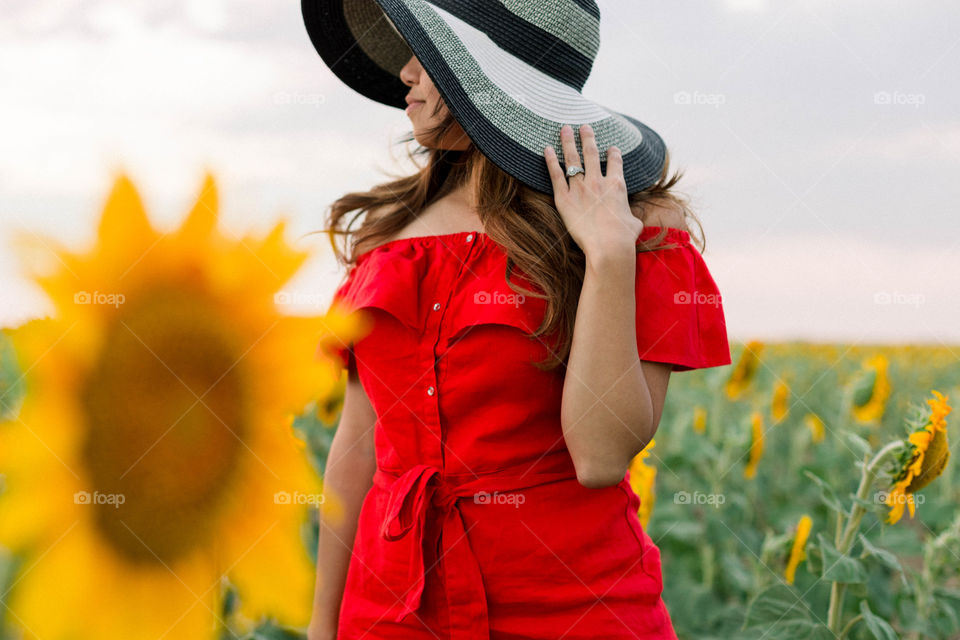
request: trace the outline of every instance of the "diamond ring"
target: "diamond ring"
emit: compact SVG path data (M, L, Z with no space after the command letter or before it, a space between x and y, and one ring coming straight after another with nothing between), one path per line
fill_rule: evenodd
M566 172L566 176L569 178L573 177L579 174L585 173L585 171L582 167L576 166L569 166Z

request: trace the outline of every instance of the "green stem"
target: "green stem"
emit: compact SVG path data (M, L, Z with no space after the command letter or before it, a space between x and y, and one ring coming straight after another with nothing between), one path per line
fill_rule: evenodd
M721 409L724 404L725 393L722 381L712 393L712 398L707 417L707 438L715 445L720 443L726 431L726 425L722 424L723 414Z
M851 619L844 627L839 636L839 640L843 640L854 626L863 619L863 614L859 614Z
M902 448L905 444L901 439L888 444L879 451L875 456L865 467L862 475L861 482L856 495L861 500L866 500L878 473L877 468L880 463L886 456L895 450ZM852 546L854 539L866 510L860 502L856 502L853 506L852 511L838 550L842 554L846 554Z
M708 589L712 588L715 574L715 558L713 546L708 543L701 545L700 550L702 573L702 583L704 587Z
M828 613L828 619L827 624L830 631L836 634L839 627L842 608L843 597L845 592L846 583L832 582L831 586L830 603Z
M865 501L875 481L878 474L877 468L884 458L892 452L903 447L905 443L901 440L897 440L886 445L864 466L860 484L856 495L859 500ZM841 555L846 555L852 546L866 509L858 500L853 504L850 516L839 539L837 550ZM835 635L839 630L841 620L842 604L846 586L844 583L832 582L830 602L828 613L828 627Z
M838 510L837 514L835 533L835 539L834 543L835 547L839 547L843 533L844 521L843 513Z

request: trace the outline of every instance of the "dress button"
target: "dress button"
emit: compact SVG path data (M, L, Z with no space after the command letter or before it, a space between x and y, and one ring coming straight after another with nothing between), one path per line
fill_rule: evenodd
M440 303L434 303L433 308L434 312L435 311L439 310L441 306Z
M435 388L433 386L429 386L427 390L428 395L433 396L435 392Z
M466 241L472 241L473 237L473 235L472 233L466 236Z

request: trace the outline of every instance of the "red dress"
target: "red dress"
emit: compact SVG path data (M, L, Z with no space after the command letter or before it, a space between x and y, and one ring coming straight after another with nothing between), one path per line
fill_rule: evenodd
M629 472L614 486L594 490L580 486L560 428L562 368L547 373L530 365L547 354L545 343L524 336L538 327L546 305L542 299L518 296L505 282L506 253L487 234L463 232L391 240L361 255L333 299L351 309L366 309L375 321L371 332L351 346L333 350L343 365L354 356L360 380L378 417L375 428L377 473L361 509L339 617L339 640L442 638L465 640L676 638L663 600L660 551L643 529L637 514L640 501L629 485ZM670 228L666 240L681 246L638 254L636 284L638 346L640 359L672 363L676 372L731 363L723 313L716 284L686 231ZM511 277L536 290L517 268ZM647 226L639 238L649 238L660 229Z

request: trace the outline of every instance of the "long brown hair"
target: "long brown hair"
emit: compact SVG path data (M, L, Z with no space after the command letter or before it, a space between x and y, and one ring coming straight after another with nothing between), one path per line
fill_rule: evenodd
M472 184L478 215L486 235L503 248L507 256L505 277L510 288L519 293L546 299L544 321L530 337L539 339L550 348L550 356L535 365L547 371L565 363L569 355L577 307L585 272L585 256L567 231L551 195L540 193L517 180L489 160L471 143L466 150L453 151L419 145L407 155L422 169L412 175L396 177L365 192L349 192L331 204L325 229L339 263L352 268L357 256L390 239L411 222L430 203L464 184ZM628 199L632 209L644 221L647 203L676 204L682 209L685 220L692 217L700 231L700 236L691 236L702 252L705 244L701 225L686 199L670 191L683 174L680 170L667 179L669 154L659 180L647 189L630 194ZM426 132L430 140L443 140L457 122L441 100L433 115L446 111L440 124ZM675 247L675 244L661 244L667 232L665 228L651 238L637 243L638 252ZM515 268L543 292L532 291L509 279ZM351 229L358 218L373 209L378 215L367 217L357 229ZM342 251L336 241L336 235L346 237ZM411 132L399 141L405 143L416 140ZM544 341L541 336L556 338L555 342ZM422 165L416 161L426 156ZM354 216L343 222L352 211Z

